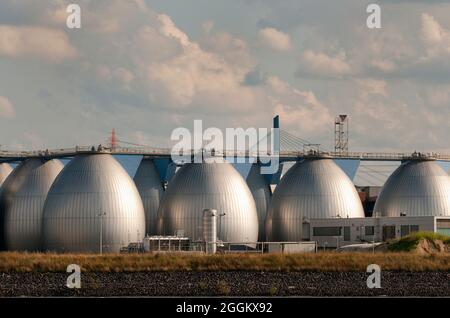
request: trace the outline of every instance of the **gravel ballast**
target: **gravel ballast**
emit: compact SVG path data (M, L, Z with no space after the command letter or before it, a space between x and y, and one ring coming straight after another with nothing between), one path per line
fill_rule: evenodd
M366 282L370 274L363 272L283 272L213 271L211 272L174 272L100 273L90 272L81 274L81 289L69 289L66 284L69 273L0 273L0 296L5 297L34 296L374 296L450 296L450 272L381 272L381 289L368 289Z

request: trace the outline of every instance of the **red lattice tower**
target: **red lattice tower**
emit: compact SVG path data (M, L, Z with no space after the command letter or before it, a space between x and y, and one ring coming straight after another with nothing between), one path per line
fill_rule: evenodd
M110 141L110 146L113 151L117 146L117 141L116 132L114 128L113 128L111 132Z

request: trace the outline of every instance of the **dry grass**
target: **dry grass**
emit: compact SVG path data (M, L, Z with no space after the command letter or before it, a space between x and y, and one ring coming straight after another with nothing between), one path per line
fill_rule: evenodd
M168 271L365 271L368 264L379 264L383 270L402 271L450 271L450 253L428 255L421 255L414 253L345 253L323 252L315 254L297 254L293 255L273 254L241 254L219 255L163 254L106 254L102 255L90 254L61 254L39 253L23 253L5 252L0 254L0 272L65 272L68 264L79 264L83 271L108 272Z

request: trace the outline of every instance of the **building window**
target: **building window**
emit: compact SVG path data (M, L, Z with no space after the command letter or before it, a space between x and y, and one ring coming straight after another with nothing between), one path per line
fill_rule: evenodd
M419 226L417 225L401 225L401 230L400 228L401 233L401 237L403 237L415 232L418 232L419 230Z
M450 229L450 219L438 219L437 222L437 227L438 229L442 228L446 229Z
M409 225L401 225L401 237L403 237L409 235L410 231L410 229Z
M350 241L351 239L350 227L346 226L345 228L344 226L344 241Z
M365 234L366 236L370 236L374 235L374 226L366 226L365 229Z
M446 219L438 219L437 222L437 232L445 235L450 236L450 220Z
M314 227L313 230L313 236L341 236L341 227Z

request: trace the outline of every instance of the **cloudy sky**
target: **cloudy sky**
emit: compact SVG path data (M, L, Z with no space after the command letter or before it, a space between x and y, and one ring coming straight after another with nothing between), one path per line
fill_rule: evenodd
M368 29L366 7L373 1L349 0L291 0L150 0L146 1L100 0L1 0L0 5L0 143L3 149L54 148L105 143L110 129L115 127L121 139L137 143L159 146L167 145L172 130L178 126L192 128L194 119L204 119L204 127L269 127L273 115L280 114L283 129L332 149L334 116L343 113L350 115L350 149L365 151L429 151L450 152L450 1L424 1L378 0L382 13L382 29ZM66 28L66 7L70 2L81 5L82 29Z

